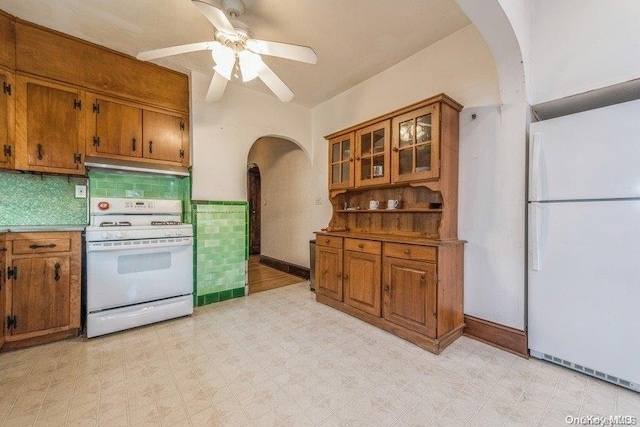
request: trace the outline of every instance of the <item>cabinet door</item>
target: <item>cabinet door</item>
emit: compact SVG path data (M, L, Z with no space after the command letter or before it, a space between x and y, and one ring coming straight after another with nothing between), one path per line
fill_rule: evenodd
M354 186L354 159L353 155L354 145L354 133L349 133L329 140L329 189L332 190L350 188Z
M55 257L37 257L12 260L13 267L17 269L17 278L13 279L12 304L12 313L15 318L16 323L12 330L12 335L23 334L66 326L70 325L70 277L69 272L70 260L68 256L59 256Z
M19 75L16 79L17 86L16 139L17 151L16 168L35 171L71 174L84 174L82 159L83 153L84 117L82 113L81 94L79 90L66 86L34 80Z
M3 234L0 234L0 322L3 322L0 325L0 348L2 347L5 341L6 312L6 294L7 290L6 281L6 273L5 258L7 250L6 249L5 238Z
M345 251L344 261L345 265L344 284L344 302L350 306L379 317L381 314L381 297L380 293L381 275L381 260L380 255L347 251Z
M395 117L392 122L392 182L400 182L439 178L439 162L440 158L439 147L440 140L439 135L440 116L439 111L439 104L435 104Z
M142 109L116 102L95 97L92 106L94 114L93 135L88 135L87 153L91 152L96 155L112 155L132 157L142 157Z
M172 115L153 111L143 110L143 130L144 146L143 157L145 158L170 162L181 164L186 154L183 145L183 139L186 139L185 133L185 120L180 116Z
M316 290L319 294L329 297L338 301L343 301L343 295L342 268L343 267L342 250L335 248L323 246L316 246L316 268L315 272L316 276L315 280Z
M368 185L382 184L389 183L391 174L389 169L390 163L390 121L387 120L381 123L375 124L359 130L356 133L356 166L355 183L356 187Z
M9 169L13 168L14 134L14 111L15 106L14 99L14 86L13 75L0 69L0 85L1 89L0 96L0 169Z
M384 298L383 317L389 321L432 338L436 338L436 322L437 318L436 309L436 284L435 280L436 264L385 257L384 262Z

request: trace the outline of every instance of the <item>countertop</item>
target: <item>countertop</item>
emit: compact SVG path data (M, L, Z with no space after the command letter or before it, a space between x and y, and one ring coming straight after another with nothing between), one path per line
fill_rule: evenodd
M88 225L30 225L16 226L4 225L0 227L0 233L9 232L44 232L67 231L83 231Z
M345 231L336 232L322 231L316 231L314 232L318 237L323 235L339 237L371 240L375 240L384 242L401 243L436 246L463 244L467 242L464 240L453 239L449 240L437 240L426 238L400 235L369 233L361 233Z

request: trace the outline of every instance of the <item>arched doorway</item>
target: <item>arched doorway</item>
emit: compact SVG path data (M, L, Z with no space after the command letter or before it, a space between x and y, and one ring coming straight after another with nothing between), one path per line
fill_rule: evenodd
M249 255L260 255L261 227L261 179L259 167L254 164L249 166L247 173L247 192L249 207Z

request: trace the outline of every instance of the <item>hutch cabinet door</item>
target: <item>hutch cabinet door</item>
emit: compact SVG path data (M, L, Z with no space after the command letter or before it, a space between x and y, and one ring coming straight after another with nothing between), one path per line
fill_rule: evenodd
M13 75L0 69L0 159L0 169L9 169L13 168L13 158L14 145L13 141L14 135L14 115L15 109L14 98L14 83Z
M71 174L85 174L82 159L84 144L84 120L81 91L75 88L31 79L17 75L17 99L16 124L17 146L16 169Z
M183 144L187 138L185 130L185 120L182 116L146 110L143 110L143 128L144 148L143 157L145 158L181 164L186 155Z
M350 306L376 316L380 317L381 313L381 298L380 293L381 285L381 257L379 255L349 251L345 251L344 261L345 265L344 284L344 302Z
M334 190L350 188L354 187L354 159L353 155L354 145L354 133L353 132L334 138L329 141L329 190Z
M430 179L439 178L439 162L440 158L439 147L440 140L439 135L440 115L439 104L434 104L394 117L392 123L392 182L400 182Z
M343 258L342 260L343 251L340 249L322 246L316 246L316 268L315 272L316 276L315 281L317 293L329 297L338 301L343 301L343 283L342 278Z
M437 304L436 297L436 284L435 280L436 264L417 261L384 257L384 300L383 317L387 320L432 338L436 338L436 324L437 320L436 313Z
M69 256L55 256L53 257L36 257L16 259L12 263L17 272L13 282L12 303L12 314L15 321L12 331L12 335L27 334L33 332L68 326L70 322L70 277L69 273L70 261Z
M89 129L94 129L87 137L87 153L98 155L114 155L138 158L142 156L142 110L143 109L94 96L91 100L95 122L90 124Z
M390 121L388 120L356 131L356 166L355 183L356 187L368 185L382 184L389 183L391 174L389 170L390 162L389 156L390 148Z

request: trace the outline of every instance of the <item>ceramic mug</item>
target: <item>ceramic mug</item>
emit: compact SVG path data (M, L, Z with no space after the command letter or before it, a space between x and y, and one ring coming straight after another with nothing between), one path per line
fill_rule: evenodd
M379 205L379 201L375 200L371 200L369 204L369 209L372 210L378 209Z
M375 165L377 166L373 166L373 175L374 177L378 177L383 176L383 166L381 165Z
M387 202L387 209L394 209L398 208L399 204L399 202L398 200L390 199Z

